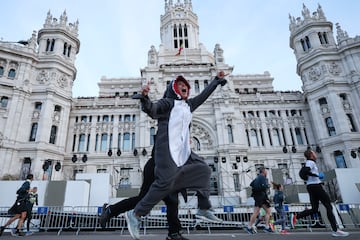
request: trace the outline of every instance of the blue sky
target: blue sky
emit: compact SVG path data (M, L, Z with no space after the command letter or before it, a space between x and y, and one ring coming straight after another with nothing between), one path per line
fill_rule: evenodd
M16 41L30 38L33 30L39 31L44 23L48 10L58 19L65 9L70 23L79 20L79 37L81 42L80 51L77 57L76 64L78 71L73 90L73 96L98 96L98 84L103 75L109 78L124 77L140 77L140 68L146 67L147 61L147 53L152 44L158 49L160 42L160 15L164 13L164 0L104 0L100 1L78 0L34 0L30 1L22 0L2 1L2 12L0 16L0 38L4 41ZM333 0L223 0L192 0L193 10L198 16L200 28L200 41L211 53L218 42L224 51L225 62L234 68L233 74L259 74L268 70L274 79L274 90L301 90L301 81L296 72L296 62L292 50L289 46L289 14L295 17L300 17L303 3L309 8L310 12L315 12L319 3L322 7L329 22L338 23L352 38L360 34L359 14L360 6L360 1L354 0L337 1ZM336 28L333 34L336 38Z

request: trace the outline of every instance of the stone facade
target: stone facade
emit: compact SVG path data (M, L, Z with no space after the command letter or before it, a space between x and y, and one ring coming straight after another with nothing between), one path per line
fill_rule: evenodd
M250 75L236 75L232 73L233 67L226 64L224 51L219 44L215 45L213 52L209 52L199 40L198 16L193 12L191 1L165 1L165 12L161 17L161 43L159 47L151 46L148 55L148 64L142 69L139 78L101 78L99 85L99 96L72 98L72 86L76 76L75 59L80 47L78 35L78 22L68 24L66 12L61 15L59 21L48 14L43 27L24 45L17 43L0 42L0 158L1 164L0 177L23 179L29 171L34 173L36 179L57 180L74 180L76 173L110 173L114 196L121 196L121 190L139 188L143 166L151 153L154 135L157 129L156 122L141 111L139 102L130 97L149 81L151 85L150 97L155 100L161 98L168 83L178 75L184 75L191 84L191 96L198 94L221 69L227 73L228 84L218 89L194 114L191 128L193 149L205 159L213 171L211 182L212 194L225 199L240 199L243 203L247 198L247 186L256 175L258 166L268 167L270 180L287 184L304 185L297 173L304 161L303 153L309 146L319 151L319 164L322 171L328 171L335 168L359 168L360 140L360 95L360 37L351 38L337 25L337 42L333 35L333 24L327 20L320 6L311 17L307 8L303 6L303 19L290 16L290 44L297 60L297 72L303 81L303 91L273 91L273 78L269 72ZM340 198L335 179L328 179L332 197Z

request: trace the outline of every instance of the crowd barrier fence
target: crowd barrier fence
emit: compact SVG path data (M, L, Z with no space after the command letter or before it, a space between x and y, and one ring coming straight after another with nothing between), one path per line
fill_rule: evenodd
M32 213L32 219L30 223L31 231L55 231L59 235L64 231L74 231L77 235L81 231L95 231L102 230L99 224L99 217L102 211L102 207L94 206L34 206ZM248 223L253 212L253 206L225 206L213 209L216 216L224 220L222 223L213 223L197 219L195 215L197 210L193 208L179 208L179 218L184 229L189 233L198 229L206 229L211 235L211 230L218 229L243 229ZM334 210L338 224L341 228L352 229L358 229L360 226L360 204L334 204ZM166 217L166 206L155 206L148 216L142 217L141 229L145 235L148 230L157 229L165 229L168 227ZM320 204L319 214L315 214L305 219L298 220L296 227L310 231L314 228L331 228L327 219L325 208ZM106 229L121 231L121 235L127 228L126 222L122 213L120 215L111 219L108 223ZM290 219L293 213L300 212L307 208L311 208L311 204L285 204L284 208L287 218L287 224L290 228ZM12 215L8 214L9 207L0 207L0 225L3 226ZM272 216L275 222L278 217L273 207L272 210ZM8 228L13 228L17 222L16 221ZM264 226L260 223L259 228ZM24 228L27 225L25 221Z

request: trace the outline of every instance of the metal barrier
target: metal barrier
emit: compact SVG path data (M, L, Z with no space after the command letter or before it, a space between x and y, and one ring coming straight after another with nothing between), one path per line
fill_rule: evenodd
M55 231L59 235L64 231L74 231L77 235L81 231L96 231L100 229L99 222L99 217L103 208L94 206L86 207L79 206L75 207L65 206L46 206L38 207L34 206L32 214L31 227L31 231ZM224 220L222 223L212 223L197 219L195 216L197 209L189 208L183 209L179 209L179 217L183 227L189 233L198 229L207 229L210 234L212 229L241 229L248 224L250 217L253 212L253 206L244 206L235 207L231 206L226 206L214 209L216 216ZM338 214L339 225L348 229L360 227L360 204L337 204L335 210ZM148 230L153 229L166 229L168 226L166 218L166 210L165 206L156 206L148 215L142 218L141 229L146 235ZM328 228L329 224L321 217L324 213L324 209L320 208L320 214L316 214L305 219L298 220L296 228L304 228L310 231L315 227L321 227ZM127 225L124 216L120 215L111 219L107 225L107 229L114 230L120 230L121 234L127 229ZM290 223L292 213L303 211L306 208L311 208L310 204L287 204L283 206ZM7 213L8 207L0 207L0 226L4 225L8 219L12 216ZM272 209L272 218L276 221L278 217L274 209ZM16 221L9 228L15 227ZM24 227L27 225L25 221Z

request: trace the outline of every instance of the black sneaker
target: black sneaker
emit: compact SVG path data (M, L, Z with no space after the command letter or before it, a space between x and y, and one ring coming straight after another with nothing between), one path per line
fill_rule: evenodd
M105 203L102 208L102 212L99 218L99 223L100 225L103 229L106 228L106 223L110 220L111 216L110 215L111 211L109 205L106 203Z
M181 233L172 233L174 234L169 234L166 238L166 240L190 240L186 238L181 235Z
M2 235L5 229L4 225L3 227L2 225L0 228L0 237Z

